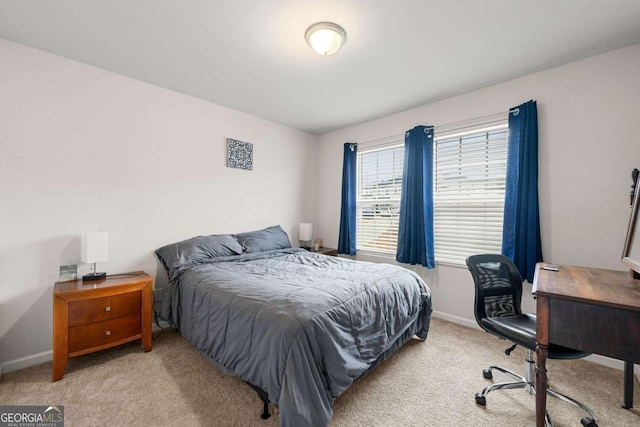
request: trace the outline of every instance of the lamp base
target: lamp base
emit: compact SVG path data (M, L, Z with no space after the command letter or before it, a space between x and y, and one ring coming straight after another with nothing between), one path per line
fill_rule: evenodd
M96 281L103 280L107 277L105 272L100 272L102 273L91 273L83 276L82 279L84 281Z

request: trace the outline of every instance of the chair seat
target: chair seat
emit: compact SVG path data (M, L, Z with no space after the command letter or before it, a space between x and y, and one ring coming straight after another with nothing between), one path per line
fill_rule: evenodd
M481 319L480 324L487 331L501 338L509 340L530 350L535 350L536 346L536 315L528 313L518 315L499 317L489 317ZM584 357L589 355L590 353L577 350L557 345L551 343L548 348L548 359L575 359Z

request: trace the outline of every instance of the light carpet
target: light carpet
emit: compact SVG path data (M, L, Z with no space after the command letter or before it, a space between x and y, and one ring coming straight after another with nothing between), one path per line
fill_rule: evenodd
M240 379L220 373L172 328L157 333L151 353L144 353L137 342L70 360L63 380L51 383L51 362L4 374L0 383L0 405L64 405L66 426L242 426L273 427L278 425L278 410L271 405L272 417L266 421L259 418L263 405L256 393ZM524 350L519 348L507 357L503 352L508 343L479 330L434 319L426 342L412 340L390 358L357 382L336 400L331 427L382 426L535 426L535 399L521 390L496 391L488 395L486 408L475 405L474 395L490 382L482 377L482 369L493 363L519 373L524 371ZM640 411L621 409L623 376L621 371L582 360L572 361L550 361L547 365L551 386L589 405L596 413L600 427L640 426ZM555 426L580 426L581 411L550 398L548 405ZM637 389L634 406L640 406ZM501 381L497 372L493 380Z

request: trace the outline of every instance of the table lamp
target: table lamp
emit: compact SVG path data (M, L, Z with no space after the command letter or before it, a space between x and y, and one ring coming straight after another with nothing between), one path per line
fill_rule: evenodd
M299 240L304 243L300 247L307 250L311 249L308 244L312 239L312 231L313 227L311 223L299 223Z
M108 262L108 232L99 231L97 232L89 232L85 233L82 240L81 257L82 262L93 264L92 268L92 272L82 277L82 281L94 281L101 280L106 278L106 272L96 272L96 262Z

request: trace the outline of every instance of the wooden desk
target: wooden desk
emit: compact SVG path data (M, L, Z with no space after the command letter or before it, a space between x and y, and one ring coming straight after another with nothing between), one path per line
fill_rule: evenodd
M631 408L633 392L633 363L640 363L640 280L634 280L628 272L572 266L560 266L557 272L541 269L546 263L538 263L534 277L533 290L537 300L537 327L536 376L535 380L536 390L547 390L546 364L547 350L549 342L618 359L625 361L625 379L624 408ZM536 426L543 427L546 409L546 393L538 392L536 396Z

